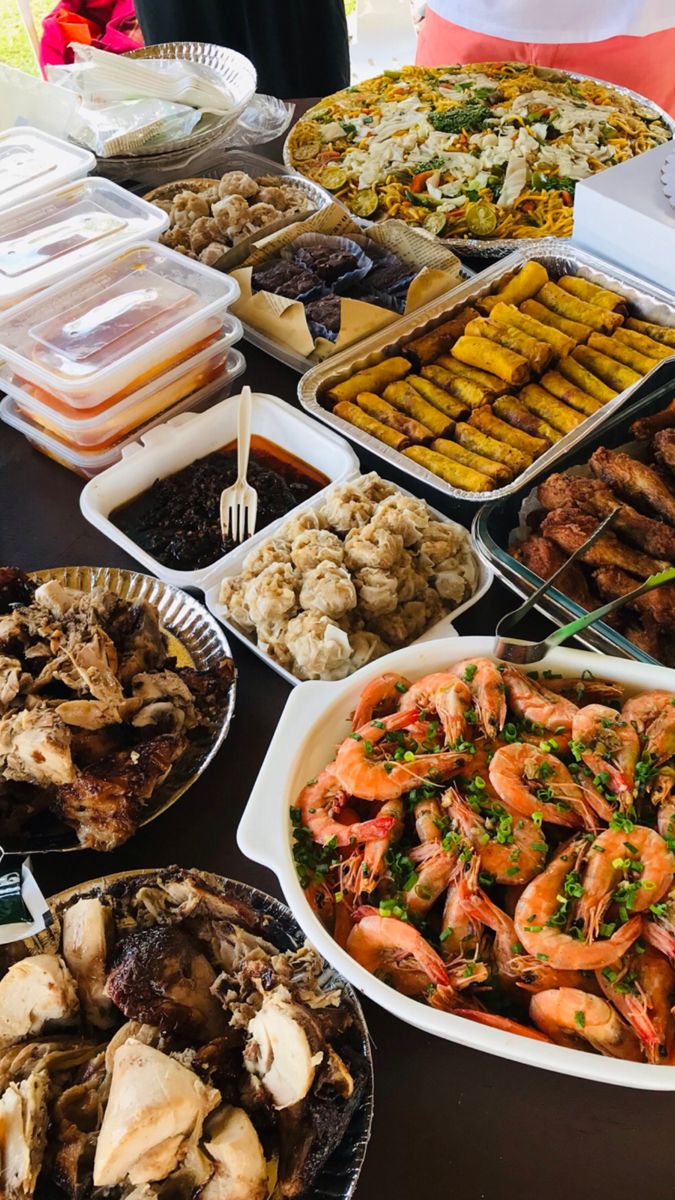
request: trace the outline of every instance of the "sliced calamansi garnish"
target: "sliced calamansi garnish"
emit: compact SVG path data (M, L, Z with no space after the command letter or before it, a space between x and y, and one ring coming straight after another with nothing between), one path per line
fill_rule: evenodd
M348 177L346 171L341 167L334 164L330 164L323 168L318 177L318 182L324 187L333 192L337 191L346 185Z
M425 219L423 223L424 229L435 236L439 236L444 232L447 221L446 213L440 211L436 211L429 214Z
M347 202L350 209L356 215L364 218L372 216L377 210L379 201L375 189L363 189L356 192Z
M323 147L323 142L321 126L317 122L307 121L300 121L293 131L291 139L291 153L294 160L298 162L305 162L310 160L320 153Z
M465 216L466 225L471 233L479 237L487 237L493 234L497 226L497 210L488 200L478 200L468 205Z

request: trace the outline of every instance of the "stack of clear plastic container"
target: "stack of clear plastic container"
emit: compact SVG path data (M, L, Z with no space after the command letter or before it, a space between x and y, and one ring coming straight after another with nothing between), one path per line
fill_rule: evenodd
M89 478L120 458L123 448L153 425L226 392L245 366L243 356L232 347L242 334L240 323L226 311L238 294L237 285L226 276L158 244L144 243L115 252L0 315L0 389L8 394L0 405L2 419L22 431L38 449Z
M95 156L89 151L29 126L17 126L0 133L0 210L4 211L33 197L40 196L71 181L84 178L95 166Z

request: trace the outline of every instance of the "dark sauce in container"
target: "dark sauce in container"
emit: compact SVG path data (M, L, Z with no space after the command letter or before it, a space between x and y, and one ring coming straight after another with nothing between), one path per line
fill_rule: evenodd
M165 566L177 570L195 570L209 565L234 548L236 543L221 536L219 510L221 492L236 481L237 471L236 442L196 460L181 470L158 480L138 496L113 511L109 519L139 546ZM311 498L329 482L329 478L287 450L255 434L251 439L251 448L247 478L259 493L256 532Z

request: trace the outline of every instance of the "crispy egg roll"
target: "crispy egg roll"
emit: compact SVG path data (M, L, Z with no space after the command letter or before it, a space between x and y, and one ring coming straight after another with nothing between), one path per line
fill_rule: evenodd
M493 307L490 317L491 320L505 326L514 326L539 342L547 342L558 355L569 354L576 344L576 341L563 332L548 325L513 306L501 302Z
M510 395L498 398L493 404L493 408L498 417L504 420L513 426L552 444L560 440L562 434L551 425L531 411L516 397Z
M432 441L432 448L453 460L486 475L498 485L508 483L512 477L512 471L504 465L465 448L455 441L439 438Z
M547 282L549 278L546 268L538 262L532 260L528 262L495 293L481 298L476 302L476 306L485 312L490 312L495 305L500 302L517 305L537 294Z
M617 310L626 311L626 300L622 295L604 288L578 276L563 276L558 281L558 286L569 293L589 303L612 311Z
M619 392L636 383L642 378L641 374L627 367L606 355L587 346L576 347L572 357L604 382Z
M641 320L641 319L630 317L626 322L626 327L633 331L639 332L648 337L671 348L675 348L675 328L665 326L655 323Z
M514 475L519 473L532 463L532 455L527 454L486 434L467 423L459 422L455 427L454 440L467 449L506 465Z
M454 421L425 400L420 395L414 388L404 381L398 381L388 385L384 392L384 399L398 409L406 413L425 426L436 436L443 436L453 431Z
M589 347L603 353L643 375L652 369L656 364L656 360L634 349L617 338L616 334L611 337L594 332L587 341Z
M522 389L519 396L528 409L564 434L569 433L586 419L583 415L554 397L547 391L535 384L530 384Z
M672 356L673 352L673 347L669 348L635 331L629 330L619 330L615 336L621 335L619 338L620 341L643 354L656 360L661 360Z
M411 358L418 368L423 365L433 361L440 355L446 352L462 334L467 323L478 315L477 310L468 306L451 318L438 325L428 333L413 339L403 344L402 353Z
M551 443L546 439L532 436L512 426L498 417L489 405L473 411L467 422L486 435L513 447L532 458L536 458L546 450Z
M613 398L619 393L601 380L572 356L567 356L558 362L558 372L584 392L604 404Z
M581 322L567 318L551 310L537 300L533 299L524 302L521 306L522 312L546 325L563 333L571 338L575 344L585 342L592 331L590 326Z
M469 323L466 328L466 335L486 337L521 355L526 359L533 371L540 373L549 365L553 357L554 351L549 342L540 342L513 325L503 325L488 318L479 318Z
M397 450L402 450L410 444L410 439L402 433L393 429L365 413L360 408L348 401L340 401L335 406L333 411L340 417L351 424Z
M479 492L490 491L494 489L494 482L489 477L459 463L452 461L442 454L428 448L415 445L404 450L404 454L454 487L469 492Z
M552 371L546 373L540 380L540 385L552 394L552 395L586 415L591 415L602 407L602 403L586 393L558 372Z
M553 283L550 282L544 285L538 294L537 299L558 314L588 325L599 332L612 333L623 321L623 317L620 313L612 312L598 307L571 295Z
M445 368L434 363L422 368L422 376L436 385L441 387L464 404L465 409L477 407L486 403L490 403L496 394L467 378L453 374Z
M438 358L436 365L440 366L454 375L470 379L496 395L501 395L510 390L510 385L502 379L492 373L472 367L455 359L450 355L443 355Z
M461 419L467 412L470 405L458 399L442 386L435 383L429 378L416 375L407 376L406 382L411 386L429 403L452 419Z
M355 374L348 379L330 388L327 393L330 400L334 402L353 401L360 392L372 392L376 394L381 394L387 385L402 378L410 372L412 364L406 359L399 356L385 359L380 363Z
M452 355L460 361L495 374L509 383L521 386L529 380L530 372L527 360L521 355L486 338L463 335L452 348Z
M356 401L359 408L367 414L393 429L397 430L402 433L412 442L430 442L433 436L432 432L419 422L396 409L385 400L372 393L365 392L359 394Z

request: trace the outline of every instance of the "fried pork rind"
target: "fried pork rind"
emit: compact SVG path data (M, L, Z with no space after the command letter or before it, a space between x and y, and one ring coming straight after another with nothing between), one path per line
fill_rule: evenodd
M221 234L218 224L212 217L207 216L203 216L194 221L189 230L189 241L191 250L195 253L199 254L211 244L219 241Z
M247 583L245 591L245 602L252 619L255 623L277 619L292 611L297 605L298 576L290 563L273 562L262 570L258 576Z
M304 679L322 679L337 680L346 677L352 669L350 664L352 649L348 634L325 615L317 612L303 612L289 622L286 639L289 652L294 657L295 673Z
M304 572L309 571L323 562L329 561L338 566L342 564L344 557L343 544L335 534L326 529L314 529L310 528L298 534L292 542L290 554L292 562L299 571Z
M218 191L220 196L224 198L230 196L237 195L248 199L257 195L259 190L257 182L245 172L241 171L234 171L226 173L222 176L218 185Z
M233 230L241 230L249 219L249 207L246 201L240 194L226 195L215 204L212 209L213 219L218 230L222 233L227 233Z
M187 190L178 193L174 196L170 214L172 226L189 229L197 219L209 216L209 206L207 201L199 194Z
M378 567L385 570L392 568L400 559L403 549L403 539L400 534L392 532L386 528L379 527L371 523L360 529L351 530L347 535L344 545L345 562L352 570L364 567Z
M356 589L349 572L345 568L325 560L304 575L299 597L300 606L306 610L315 610L335 619L341 617L355 607L357 602Z

